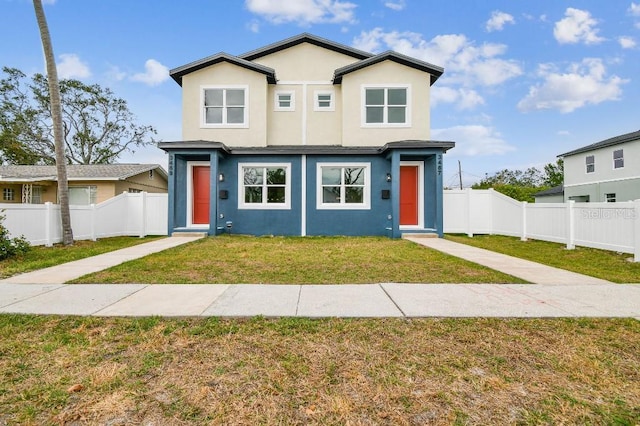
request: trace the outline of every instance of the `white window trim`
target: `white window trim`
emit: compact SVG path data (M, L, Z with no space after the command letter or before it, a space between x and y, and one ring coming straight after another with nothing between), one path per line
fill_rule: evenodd
M295 91L291 90L279 90L275 91L274 98L274 111L295 111ZM281 107L279 101L279 95L290 95L291 103L291 107Z
M411 127L411 104L412 106L411 88L411 84L363 84L361 87L361 127L366 128L406 128ZM405 113L406 123L366 123L366 89L381 89L380 88L393 89L406 88L406 109ZM388 106L389 105L385 105L385 116Z
M329 111L335 111L335 91L331 90L315 90L314 93L314 111L322 112ZM330 95L330 107L321 107L319 104L319 95Z
M210 224L193 224L193 167L198 166L205 166L209 167L211 166L210 162L204 161L188 161L187 164L187 213L186 224L187 228L204 229L209 229Z
M238 163L238 209L253 210L291 210L291 163L260 163L246 162L244 163ZM245 203L244 198L244 179L243 168L245 167L260 168L260 167L273 168L284 168L286 172L285 187L285 203L268 203L264 198L262 203ZM266 186L266 180L262 185Z
M612 164L613 170L614 170L624 169L624 149L617 149L612 152ZM617 160L622 160L622 166L620 167L616 167L616 162L615 153L619 151L623 152L622 153L622 157Z
M420 229L424 229L424 162L420 161L401 161L399 166L418 166L418 225L399 225L399 229L403 230Z
M595 155L587 155L585 158L585 174L590 174L595 173ZM588 170L589 163L587 163L587 159L590 157L594 158L593 159L593 162L590 164L593 165L593 170L591 171Z
M200 128L249 128L249 85L206 85L200 87L200 101L199 105L200 111ZM224 123L216 124L214 123L206 123L205 94L206 89L244 89L244 123L230 123L232 124Z
M371 210L371 162L323 162L316 165L316 208L319 210ZM363 167L365 170L364 180L365 179L362 204L348 203L323 203L322 167Z

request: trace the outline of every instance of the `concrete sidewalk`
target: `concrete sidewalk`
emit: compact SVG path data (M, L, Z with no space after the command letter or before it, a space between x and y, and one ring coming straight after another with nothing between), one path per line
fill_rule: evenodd
M191 316L248 317L258 315L269 317L527 317L640 317L640 285L606 284L572 285L490 284L397 284L321 285L206 285L78 284L72 285L20 284L0 283L0 313L17 313L96 316Z
M193 241L197 236L168 238L9 278L0 282L0 313L17 313L109 316L207 316L240 317L260 315L271 317L492 317L640 317L640 285L612 283L441 239L409 238L415 242L539 284L397 284L393 283L338 285L204 285L86 284L64 285L66 281L159 251Z

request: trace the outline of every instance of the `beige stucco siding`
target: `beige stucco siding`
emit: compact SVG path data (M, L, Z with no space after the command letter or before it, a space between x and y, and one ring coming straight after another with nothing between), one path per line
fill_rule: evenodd
M150 193L166 193L168 189L167 180L159 174L157 170L154 170L153 176L151 179L148 171L131 177L130 177L123 181L119 181L115 182L115 195L121 194L123 192L129 192L130 189L133 189Z
M340 145L342 142L342 106L341 85L313 85L308 87L307 101L308 109L306 130L307 138L307 144L312 145ZM315 93L317 91L333 93L334 101L334 111L328 111L314 110L315 100Z
M345 75L342 81L342 142L344 146L380 146L392 141L415 139L426 140L430 138L430 74L423 72L388 60ZM375 127L369 127L363 126L363 87L369 85L399 85L407 85L409 89L410 115L410 126L400 127L379 126Z
M201 70L195 71L184 76L182 82L183 104L183 140L205 140L222 142L229 146L266 146L267 132L267 116L265 106L267 102L267 83L265 75L224 61ZM225 128L221 127L211 128L202 126L203 108L202 98L203 88L212 86L247 86L248 92L248 126L243 128Z
M332 81L335 69L354 63L359 60L347 55L320 47L307 43L302 43L295 46L255 59L253 62L267 66L276 70L276 78L280 81Z
M302 85L296 85L278 84L276 85L269 85L266 111L268 123L267 128L267 145L298 145L302 144L303 115L304 101ZM276 94L280 92L292 92L294 97L293 100L293 109L290 111L276 110Z

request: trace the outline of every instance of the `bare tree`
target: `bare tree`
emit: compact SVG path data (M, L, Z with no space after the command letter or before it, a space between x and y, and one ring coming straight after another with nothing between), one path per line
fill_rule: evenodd
M63 245L73 245L73 235L71 224L69 207L68 186L66 167L66 161L64 149L64 140L62 112L59 83L54 54L48 27L41 0L33 0L36 17L41 36L46 65L49 88L51 112L53 124L55 147L58 187L58 196L60 204L63 240Z

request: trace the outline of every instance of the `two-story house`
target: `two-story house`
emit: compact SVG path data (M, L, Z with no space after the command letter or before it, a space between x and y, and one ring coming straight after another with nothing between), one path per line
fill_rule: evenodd
M443 73L443 68L391 51L375 55L305 33L238 56L220 53L171 70L170 75L182 88L183 116L183 141L159 143L169 156L169 232L206 230L210 235L226 231L257 235L376 235L398 237L404 232L442 234L442 155L455 144L430 140L430 87Z
M640 199L640 130L607 139L560 155L564 160L564 201L573 200L577 202L619 202Z

